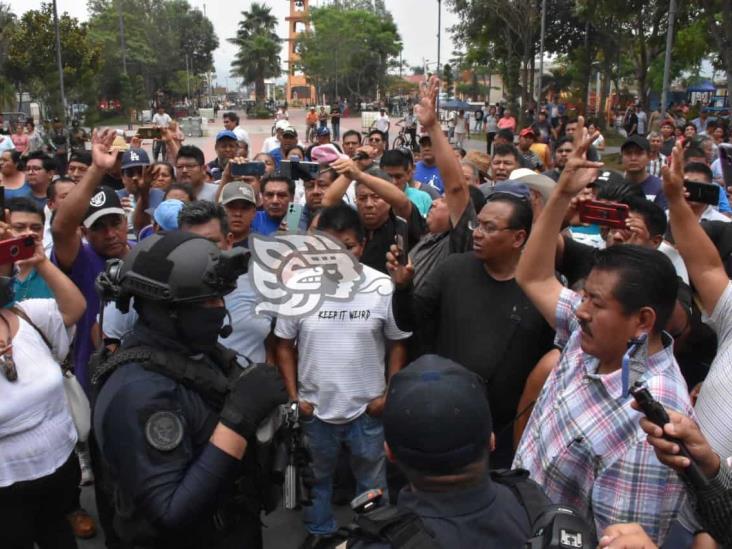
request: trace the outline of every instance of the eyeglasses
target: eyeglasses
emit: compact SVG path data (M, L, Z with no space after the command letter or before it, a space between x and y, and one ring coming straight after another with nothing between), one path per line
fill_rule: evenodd
M489 223L480 222L471 220L468 224L469 230L474 231L478 231L485 235L488 235L497 232L511 230L517 230L512 227L497 227Z
M26 172L35 172L42 171L43 169L43 167L35 166L27 166L26 168Z

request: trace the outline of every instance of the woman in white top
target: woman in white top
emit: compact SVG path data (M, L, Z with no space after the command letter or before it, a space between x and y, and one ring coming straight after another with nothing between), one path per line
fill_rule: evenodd
M5 549L30 548L35 544L40 548L77 548L76 542L66 515L73 503L80 478L78 461L74 452L77 435L63 387L63 377L60 363L69 351L74 332L74 326L86 309L85 299L73 282L48 260L44 253L41 241L37 239L34 256L24 262L33 266L55 295L56 299L32 299L13 305L12 291L4 291L12 287L11 264L0 265L0 308L0 547ZM10 238L6 223L0 223L0 239ZM47 344L39 332L46 336Z
M597 150L598 161L601 157L601 153L605 150L605 143L604 136L600 133L600 129L595 122L590 122L588 125L588 130L591 136L594 132L598 132L596 139L592 142L592 146Z

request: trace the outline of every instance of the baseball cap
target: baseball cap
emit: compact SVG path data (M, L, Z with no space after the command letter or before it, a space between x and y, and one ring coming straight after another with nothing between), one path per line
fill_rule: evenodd
M90 200L88 209L84 217L83 224L86 228L90 228L97 220L104 216L113 214L126 215L125 211L122 207L120 199L116 192L112 188L105 186L100 186L95 191Z
M520 168L512 171L509 177L509 180L519 182L525 184L530 190L534 190L540 193L545 202L548 200L556 185L556 182L547 176L541 175L527 168Z
M110 153L116 152L115 153L127 151L130 147L123 136L118 135L115 138L109 150Z
M330 131L329 128L325 127L322 127L317 130L317 136L321 136L330 135Z
M121 169L124 169L140 166L148 166L150 163L147 152L141 148L131 148L123 153Z
M650 145L647 139L641 136L637 135L633 135L626 140L621 147L621 152L630 146L636 146L640 148L646 152L650 152Z
M289 125L283 129L283 135L290 135L297 136L297 130L292 126Z
M163 231L172 231L178 229L178 215L184 204L183 202L177 199L166 199L158 205L154 212L153 217L155 221Z
M392 377L388 387L382 419L385 439L398 461L418 471L447 474L478 460L486 450L492 431L492 421L485 385L479 376L449 359L435 355L424 355Z
M495 184L490 190L490 192L487 197L489 201L493 195L500 194L504 194L512 196L516 198L527 200L530 198L530 190L528 186L522 182L506 180Z
M276 130L284 130L289 126L289 122L286 120L280 120L276 122L275 126Z
M615 186L620 185L626 182L624 176L620 173L615 171L609 170L603 170L598 172L597 178L587 186L606 185Z
M524 137L529 136L536 137L536 133L534 131L531 127L527 127L527 128L522 129L519 134L519 137Z
M226 184L223 188L220 200L221 204L224 205L237 200L244 200L256 205L256 195L254 190L249 183L239 181L234 181Z
M230 139L236 141L238 140L237 136L233 131L229 130L221 130L216 136L216 142L220 141L222 139Z

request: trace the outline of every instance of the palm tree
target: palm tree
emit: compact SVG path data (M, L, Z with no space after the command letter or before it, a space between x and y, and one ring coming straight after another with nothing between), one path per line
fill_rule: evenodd
M279 76L281 72L280 63L280 40L275 31L277 20L271 13L272 9L254 1L249 11L242 12L243 17L240 22L236 37L227 40L239 48L231 67L231 76L242 78L245 83L254 83L256 101L259 106L265 100L265 79Z

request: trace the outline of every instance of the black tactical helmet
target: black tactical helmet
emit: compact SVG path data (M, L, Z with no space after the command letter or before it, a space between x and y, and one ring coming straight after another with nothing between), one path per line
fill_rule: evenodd
M164 235L154 235L145 239L133 249L124 261L108 260L106 272L101 274L97 282L98 287L105 292L106 298L116 298L119 309L126 312L129 306L129 299L133 296L154 301L176 304L193 303L224 296L235 289L237 278L247 271L247 256L241 248L223 253L208 239L189 233L175 231Z

